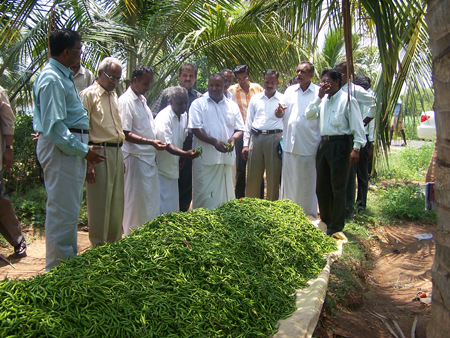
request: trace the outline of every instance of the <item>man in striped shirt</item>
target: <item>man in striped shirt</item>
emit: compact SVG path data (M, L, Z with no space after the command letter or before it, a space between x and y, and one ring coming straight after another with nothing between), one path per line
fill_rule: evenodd
M238 105L245 123L248 105L252 96L263 91L263 88L257 83L251 83L250 80L249 67L246 65L240 65L235 67L233 73L234 73L237 84L230 86L228 90L232 95L233 99ZM243 136L242 136L236 140L235 144L236 152L236 180L235 193L237 199L245 196L245 182L246 162L241 156L243 145Z

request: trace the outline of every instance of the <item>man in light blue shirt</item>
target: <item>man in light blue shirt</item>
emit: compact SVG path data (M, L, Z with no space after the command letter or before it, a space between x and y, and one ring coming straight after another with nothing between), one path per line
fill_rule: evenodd
M96 152L99 146L87 146L90 121L78 95L73 82L73 71L68 69L77 62L82 52L81 38L76 32L64 29L52 31L49 38L51 58L37 78L33 85L33 97L35 105L33 115L33 129L40 134L37 145L37 157L43 169L47 194L46 217L45 229L46 233L46 271L58 265L61 261L77 254L77 223L82 200L82 190L86 172L86 160L93 163L98 163L104 161L106 157Z

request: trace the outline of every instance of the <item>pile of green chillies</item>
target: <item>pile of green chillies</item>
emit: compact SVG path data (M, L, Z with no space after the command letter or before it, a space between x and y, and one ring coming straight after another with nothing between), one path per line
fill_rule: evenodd
M323 255L336 249L334 241L310 224L300 207L287 200L273 202L244 198L231 201L213 210L198 209L191 212L161 215L118 242L93 249L67 261L45 274L26 280L6 280L0 283L0 337L182 337L266 337L276 332L277 321L290 315L295 309L294 289L302 288L324 268L326 262Z

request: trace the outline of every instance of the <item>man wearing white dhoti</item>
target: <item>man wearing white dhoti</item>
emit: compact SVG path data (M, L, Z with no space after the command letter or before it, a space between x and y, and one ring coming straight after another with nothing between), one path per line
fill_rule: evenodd
M153 70L145 66L139 66L132 72L132 82L129 88L119 99L119 111L125 136L123 151L125 166L124 193L124 210L123 227L125 236L130 234L132 230L157 217L160 213L160 203L158 173L156 162L156 150L165 150L168 145L156 139L156 130L151 111L146 102L145 96L153 82Z
M165 152L157 152L158 174L160 189L160 210L161 214L180 210L179 203L179 195L178 184L180 161L180 157L191 159L191 160L199 156L192 148L186 151L182 150L187 134L187 116L186 112L188 99L188 93L186 89L180 86L170 87L169 94L169 106L160 111L155 118L155 122L157 133L157 138L168 145Z
M311 101L315 100L318 95L319 87L315 85L311 82L314 74L314 65L307 61L303 61L297 67L296 71L298 84L287 88L285 94L286 105L287 109L279 106L276 111L276 116L283 118L284 124L282 170L281 199L286 198L293 201L303 208L305 214L317 217L318 204L316 193L316 169L315 160L318 146L320 142L321 138L319 126L319 120L307 120L305 113L306 108Z
M212 209L230 200L235 198L232 176L232 166L235 160L233 149L236 138L241 137L244 129L244 123L238 105L234 102L225 98L224 93L224 78L222 74L212 74L208 81L208 97L202 97L193 102L189 111L189 120L188 127L192 129L194 136L193 149L201 145L203 152L202 157L195 160L193 166L193 208L202 208Z

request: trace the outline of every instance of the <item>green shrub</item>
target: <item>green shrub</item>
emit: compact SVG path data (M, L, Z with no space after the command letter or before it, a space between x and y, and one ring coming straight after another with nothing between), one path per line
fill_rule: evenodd
M384 159L380 159L377 166L377 180L388 179L400 179L407 180L424 181L426 173L434 147L434 142L425 142L421 148L408 147L397 152L391 152L388 159L388 163L386 163Z
M47 197L45 189L43 185L36 185L30 189L25 192L16 191L11 194L11 199L16 215L21 223L34 226L44 226L45 222L46 208L46 201Z
M406 186L400 186L379 191L381 210L382 214L389 219L394 219L417 220L436 223L436 215L435 211L425 210L425 197L421 190L419 185L409 184Z
M17 112L15 120L14 153L14 164L9 172L4 172L4 178L7 190L19 190L23 191L42 181L42 171L37 160L36 151L36 141L33 141L31 133L33 133L32 122L32 116L21 112Z

